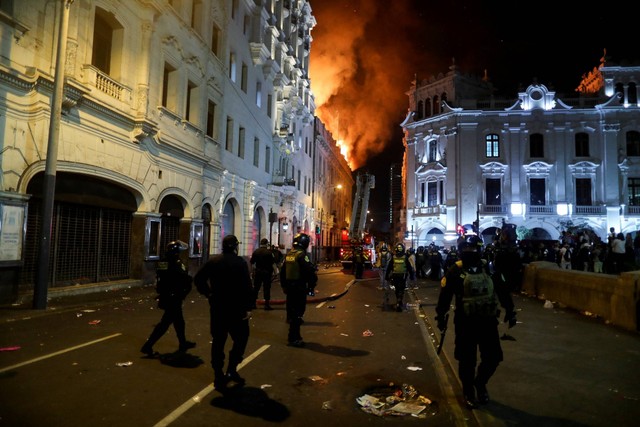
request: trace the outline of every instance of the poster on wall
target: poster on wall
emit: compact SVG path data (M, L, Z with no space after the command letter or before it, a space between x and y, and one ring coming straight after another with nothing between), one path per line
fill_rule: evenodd
M25 207L6 204L0 204L1 217L0 228L0 261L12 261L14 262L22 260L22 251L24 239L25 222Z

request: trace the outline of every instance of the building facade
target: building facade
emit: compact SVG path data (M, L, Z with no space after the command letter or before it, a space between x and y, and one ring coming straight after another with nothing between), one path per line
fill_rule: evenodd
M222 236L235 233L241 242L240 254L247 257L265 236L286 251L297 231L312 234L326 203L315 189L317 135L314 100L308 75L311 32L315 24L309 1L297 0L12 0L0 2L0 30L2 34L0 65L0 206L2 213L0 232L0 296L10 299L33 288L37 273L42 224L51 218L49 287L133 280L148 284L155 279L155 266L168 242L179 239L189 243L188 269L195 270L210 254L219 253ZM55 117L56 61L61 41L64 48L60 118ZM55 178L55 200L51 217L43 209L46 181ZM59 127L58 137L52 145L51 122ZM60 38L66 23L66 38Z
M487 79L464 75L453 65L447 74L414 83L409 92L409 113L402 125L406 152L403 173L406 178L406 231L414 231L415 246L435 244L448 247L455 241L460 227L467 230L475 229L488 244L504 222L516 225L528 239L557 240L568 224L583 224L605 240L610 228L623 233L635 233L640 227L640 106L638 100L639 67L617 66L606 63L603 58L601 65L585 76L572 98L557 94L542 84L533 84L511 99L494 99L492 86Z

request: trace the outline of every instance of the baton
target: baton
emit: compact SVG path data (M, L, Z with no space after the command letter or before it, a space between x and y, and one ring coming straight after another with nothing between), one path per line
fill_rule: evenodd
M445 328L442 330L439 344L437 350L437 355L440 355L443 346L446 333L447 332L448 324L449 313L448 312L445 316L444 320L445 324Z

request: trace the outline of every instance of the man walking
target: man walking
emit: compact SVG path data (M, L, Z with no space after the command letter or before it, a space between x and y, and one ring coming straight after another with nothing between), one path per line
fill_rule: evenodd
M271 294L271 288L273 276L276 266L276 261L272 251L269 248L269 241L264 237L260 242L260 247L254 251L250 259L250 263L253 268L253 282L255 294L255 298L253 308L256 308L255 302L258 298L259 290L263 287L264 303L264 310L273 310L270 304Z
M149 337L141 348L141 352L149 356L155 356L153 346L167 331L169 327L173 324L179 343L178 352L184 352L189 349L195 347L195 343L187 340L185 333L185 322L183 314L183 301L192 289L192 278L186 270L180 259L180 253L188 249L188 245L181 241L172 241L166 247L165 260L158 263L157 272L156 290L158 294L158 308L164 310L161 320L154 328Z
M310 260L307 251L310 241L310 237L304 233L298 233L293 240L293 248L286 254L280 277L282 288L286 295L286 304L287 320L289 323L288 340L289 346L300 347L304 347L304 342L300 330L306 308L306 302L307 294L315 288L318 278L317 279L316 267Z
M482 239L472 234L462 237L458 245L460 260L453 265L442 280L440 293L436 309L437 328L442 332L446 331L448 314L452 300L455 296L455 313L454 317L455 335L455 346L454 355L458 362L458 375L462 384L465 404L471 409L476 407L478 403L485 404L489 402L489 394L487 390L487 383L503 359L503 355L498 332L499 303L506 311L504 319L512 328L516 323L516 318L513 301L506 285L501 281L494 283L490 276L486 261L481 258ZM481 361L476 370L478 348L480 352Z
M237 373L237 367L243 359L249 336L249 320L252 308L255 302L255 295L251 281L248 264L238 253L239 240L233 235L226 235L222 241L222 253L212 257L201 267L194 279L197 290L208 299L210 307L210 329L212 338L211 353L211 363L214 373L214 388L221 392L226 392L229 382L234 382L238 386L243 386L246 380ZM229 335L233 342L230 350L226 376L224 372L225 344Z
M404 306L403 301L405 291L408 278L414 275L413 267L405 253L405 246L401 243L397 243L395 247L395 252L387 267L386 279L390 281L395 290L396 302L396 311L401 312Z

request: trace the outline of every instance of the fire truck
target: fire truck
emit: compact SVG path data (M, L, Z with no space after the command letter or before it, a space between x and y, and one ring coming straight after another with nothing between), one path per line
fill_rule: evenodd
M376 262L376 254L374 237L365 231L369 201L370 190L375 188L375 177L367 173L361 173L357 176L356 183L356 192L354 196L351 221L349 230L343 229L341 239L340 260L343 268L348 269L352 268L352 263L353 251L356 246L362 247L365 260L365 268L372 268Z

